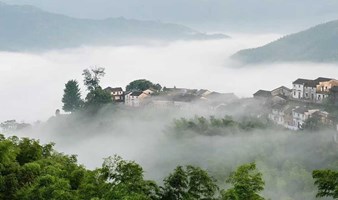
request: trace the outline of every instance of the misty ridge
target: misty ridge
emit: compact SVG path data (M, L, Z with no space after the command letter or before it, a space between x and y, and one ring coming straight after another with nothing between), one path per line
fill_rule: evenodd
M144 21L119 18L115 19L111 18L103 20L81 19L73 18L58 14L49 13L32 6L24 6L8 5L0 2L0 24L1 28L0 35L0 50L5 51L25 52L72 48L84 46L106 46L119 45L142 44L150 44L159 41L192 40L197 40L220 39L228 38L228 36L221 34L206 34L181 25L151 21Z
M307 5L317 5L306 10L302 9L304 3L284 1L258 2L250 1L240 2L228 0L170 2L146 0L141 2L109 2L93 5L93 10L84 16L85 9L78 11L79 1L66 2L58 1L58 7L53 7L52 1L3 1L7 3L17 3L21 5L0 4L0 129L0 199L11 200L55 199L122 200L295 200L338 199L338 131L338 112L337 21L332 21L291 35L283 36L288 30L282 27L285 22L295 32L313 24L335 19L334 2L320 4L311 0ZM264 30L272 30L271 19L275 25L280 22L282 31L260 32ZM88 16L96 12L94 8L107 5L100 15ZM206 33L181 25L182 21L193 27L201 27ZM128 9L113 13L110 6L116 10L128 3ZM124 13L127 18L116 18L117 13ZM244 27L247 32L236 32ZM84 1L82 5L89 5L90 1ZM286 16L286 10L291 11L290 16ZM268 23L261 30L261 23ZM229 15L229 20L220 18ZM33 6L41 6L45 11ZM153 12L144 12L150 8ZM259 15L258 10L265 11Z
M267 63L290 62L306 62L329 63L337 63L338 57L337 48L338 34L337 29L338 25L338 21L335 20L315 26L303 31L285 36L277 40L260 47L249 49L245 49L238 52L231 56L232 58L241 62L244 64Z

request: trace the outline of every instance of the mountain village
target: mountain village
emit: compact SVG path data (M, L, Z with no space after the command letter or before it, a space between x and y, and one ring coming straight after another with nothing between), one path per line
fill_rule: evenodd
M261 90L258 91L253 95L255 99L261 100L270 110L268 118L275 123L291 130L298 130L302 129L306 121L312 118L316 118L323 124L326 126L336 126L337 120L332 113L330 113L324 110L325 106L329 104L333 105L337 105L338 101L338 80L320 77L314 80L304 79L299 78L292 83L292 89L282 86L271 91Z
M338 129L336 116L324 109L328 102L332 102L336 106L338 102L338 79L320 77L314 80L300 78L292 82L292 90L284 86L279 87L271 91L264 90L260 90L253 94L253 100L259 102L260 105L267 109L261 113L264 116L276 124L291 130L301 130L308 119L313 118L319 119L324 126L337 127L337 131ZM112 102L124 104L128 107L137 108L147 106L152 106L158 108L175 107L179 108L191 106L194 102L202 106L207 106L211 109L217 110L233 102L241 100L232 93L220 93L202 89L170 88L165 88L160 92L152 88L142 91L134 91L126 92L120 87L113 88L108 86L104 90L112 95Z

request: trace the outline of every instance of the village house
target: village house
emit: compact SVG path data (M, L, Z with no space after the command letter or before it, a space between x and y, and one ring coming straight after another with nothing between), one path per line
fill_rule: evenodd
M284 115L285 117L284 110L284 106L280 104L276 104L272 106L272 112L268 115L269 116L267 117L275 123L279 125L283 125L283 127L285 122Z
M282 87L279 87L271 91L271 95L274 96L278 96L285 97L287 99L291 96L292 90L284 86L280 86Z
M111 88L113 87L108 87L103 90L111 94L113 102L120 103L124 103L125 101L125 95L123 89L121 87Z
M272 96L271 91L264 90L260 90L255 93L253 95L255 99L265 100L271 98Z
M305 84L311 81L312 80L306 79L298 79L292 83L293 85L292 94L292 98L297 99L303 99L304 97L304 90Z
M272 106L272 111L268 116L268 118L276 124L280 125L291 130L297 130L297 127L294 126L294 122L292 112L294 109L295 108L287 104L276 104Z
M292 111L293 119L293 123L296 130L299 129L303 129L303 127L307 119L310 118L313 113L319 111L319 109L308 109L308 108L304 106L301 106L296 108Z
M316 94L316 100L318 103L322 103L324 99L328 97L330 92L331 88L335 86L338 86L338 80L330 79L331 80L321 81L316 87L317 96Z
M332 126L334 125L334 121L335 121L333 116L331 116L329 112L319 110L319 111L314 112L311 117L314 117L320 120L320 121L323 125Z
M311 81L306 82L304 85L304 99L305 99L311 102L316 102L316 95L317 95L316 91L316 87L318 83L315 81L309 80Z
M130 92L126 93L125 98L125 104L128 106L134 107L138 107L142 105L145 105L147 101L147 99L150 95L145 93L142 91L133 91L135 92Z
M323 99L327 98L329 92L328 89L329 89L336 84L338 84L336 81L331 78L328 78L320 77L314 80L304 79L297 79L297 80L293 82L292 97L293 99L310 102L317 103L322 103Z

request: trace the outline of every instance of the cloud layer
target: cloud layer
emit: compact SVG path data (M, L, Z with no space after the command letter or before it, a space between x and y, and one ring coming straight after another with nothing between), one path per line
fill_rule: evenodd
M299 77L312 78L323 76L338 78L338 66L326 64L298 63L290 64L280 64L256 66L240 66L228 59L230 55L240 49L253 47L261 45L280 37L279 35L235 35L232 39L208 41L193 41L189 42L183 41L172 43L154 43L154 45L142 46L100 47L96 48L88 47L48 52L39 54L0 52L0 92L2 96L0 103L0 120L14 119L30 122L38 120L45 120L57 110L62 107L61 100L65 83L71 79L77 79L82 85L82 70L94 66L106 67L106 75L102 80L102 86L120 86L124 87L134 79L144 78L168 87L181 87L212 90L222 92L233 92L241 97L250 97L257 89L272 89L281 85L291 87L291 82ZM83 89L83 96L87 92Z

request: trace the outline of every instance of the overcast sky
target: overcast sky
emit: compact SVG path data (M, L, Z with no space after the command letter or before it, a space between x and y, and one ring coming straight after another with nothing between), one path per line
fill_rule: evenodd
M240 0L0 0L1 1L12 4L26 4L33 5L52 12L60 13L76 17L87 18L96 18L121 17L152 20L180 23L187 25L206 31L226 31L230 32L247 31L259 31L280 32L285 33L297 31L316 24L331 20L338 19L338 1L334 0Z

